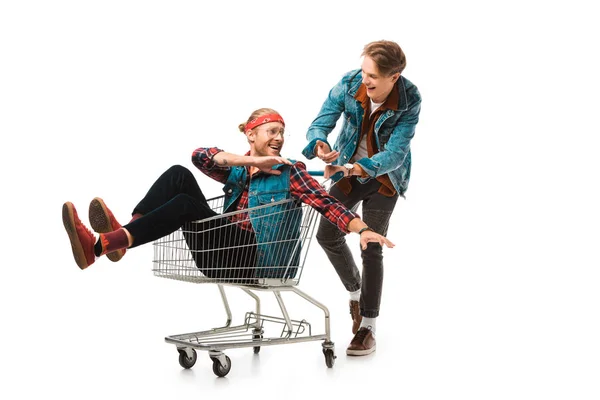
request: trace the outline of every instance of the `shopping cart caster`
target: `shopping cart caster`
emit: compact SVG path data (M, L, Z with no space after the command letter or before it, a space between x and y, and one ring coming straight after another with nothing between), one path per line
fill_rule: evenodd
M178 349L179 355L179 362L182 367L186 369L193 367L196 362L197 358L197 354L195 350L193 349L188 348L186 349Z
M253 339L257 339L262 340L263 336L263 330L261 329L254 329L253 332ZM259 346L254 346L253 348L254 354L258 354L260 351L261 347Z
M335 362L336 357L337 358L334 353L334 350L330 349L324 349L323 352L325 356L325 358L326 364L328 368L332 368Z
M227 375L230 371L231 367L231 362L230 358L221 352L215 352L209 351L209 355L213 362L213 372L219 377L223 377Z
M334 343L332 342L324 342L322 345L323 349L323 353L325 357L326 364L328 368L332 368L335 362L336 357L335 354Z

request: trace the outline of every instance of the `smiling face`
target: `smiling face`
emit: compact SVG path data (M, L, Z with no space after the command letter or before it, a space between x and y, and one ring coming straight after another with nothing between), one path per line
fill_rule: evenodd
M247 134L251 147L251 156L279 156L284 143L284 125L279 122L269 122L253 129Z
M362 65L362 83L366 86L368 96L374 103L383 103L386 99L393 89L401 73L395 73L389 76L385 76L381 74L374 60L368 56L365 56Z

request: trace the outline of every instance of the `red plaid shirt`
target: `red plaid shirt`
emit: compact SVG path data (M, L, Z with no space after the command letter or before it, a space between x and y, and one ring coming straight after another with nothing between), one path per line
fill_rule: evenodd
M292 197L310 206L316 210L342 231L348 233L347 226L352 219L360 217L357 214L348 209L341 203L329 194L306 170L305 164L301 162L297 162L291 167L290 176L290 191ZM198 169L211 178L225 184L230 173L230 167L222 167L213 162L213 157L222 150L215 147L211 148L199 148L194 151L192 155L192 162ZM237 205L237 210L248 209L248 192L250 173L247 173L248 181ZM252 230L252 228L249 221L244 221L241 227L245 229ZM264 172L257 172L260 174Z

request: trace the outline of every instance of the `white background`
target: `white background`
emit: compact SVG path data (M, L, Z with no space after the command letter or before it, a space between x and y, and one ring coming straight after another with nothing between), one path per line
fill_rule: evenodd
M0 356L1 398L186 398L258 396L265 398L310 398L495 399L598 399L600 395L600 297L598 153L599 59L597 18L585 1L420 2L347 0L290 2L101 1L4 1L0 6L0 93L2 252ZM385 282L375 355L362 358L346 358L344 351L351 338L346 293L318 245L314 243L300 287L330 307L338 359L333 369L326 369L319 342L264 348L257 357L248 349L228 351L234 367L225 379L214 377L208 356L201 352L193 370L181 370L174 346L164 343L164 336L215 327L224 321L216 286L169 281L152 276L152 245L134 249L117 265L103 258L84 272L76 267L59 214L64 201L73 201L85 222L90 199L100 195L123 222L158 175L174 163L191 168L190 153L199 146L217 146L243 154L248 147L237 127L255 108L272 107L285 117L289 134L283 155L301 160L305 132L331 88L347 70L358 68L363 45L379 39L396 40L409 59L404 75L418 86L423 98L421 117L413 143L413 173L406 201L399 201L388 237L398 245L385 253ZM290 311L322 328L321 316L306 304L290 302ZM235 322L252 306L245 298L230 290ZM219 186L197 172L198 181L207 192L219 195ZM275 300L264 296L265 308Z

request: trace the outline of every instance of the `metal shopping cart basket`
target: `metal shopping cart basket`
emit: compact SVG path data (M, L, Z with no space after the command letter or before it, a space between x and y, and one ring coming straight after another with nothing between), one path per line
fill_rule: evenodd
M227 316L226 326L203 331L165 337L166 342L175 345L179 354L179 363L184 368L191 368L197 360L196 350L206 350L213 363L213 372L220 377L227 375L231 368L231 360L222 351L233 348L253 347L255 355L264 346L323 340L322 347L327 367L333 367L335 358L334 344L330 337L329 311L325 306L296 287L299 283L318 215L314 209L293 199L278 200L248 209L222 214L187 224L179 230L154 242L154 274L160 277L195 283L217 283ZM325 333L315 334L309 321L290 318L281 295L284 290L292 292L324 311L325 320ZM243 325L231 326L232 317L224 286L236 286L254 299L255 311L246 312ZM261 301L255 291L267 291L274 293L282 316L269 316L261 313ZM210 206L216 213L223 212L224 196L208 200ZM271 329L279 334L275 337L267 336L264 331ZM252 225L253 230L244 229ZM262 233L254 232L258 228Z

